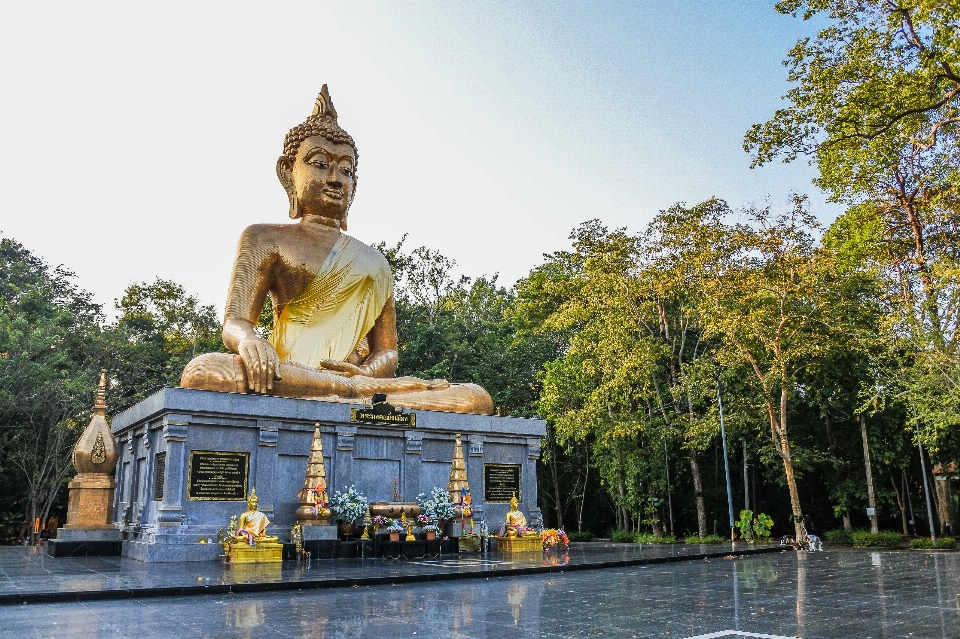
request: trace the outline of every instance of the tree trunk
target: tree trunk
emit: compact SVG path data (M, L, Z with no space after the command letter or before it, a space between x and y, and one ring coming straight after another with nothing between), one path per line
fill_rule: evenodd
M897 503L901 516L903 533L905 536L909 536L908 520L903 497L900 489L897 485L896 480L891 470L890 478L895 492Z
M862 439L867 486L868 498L868 506L874 514L869 516L871 524L871 532L875 534L879 533L878 528L876 512L876 506L870 456L868 437L865 423L865 419L862 414L860 417L860 424Z
M941 536L953 536L955 529L955 516L954 518L952 499L948 477L942 474L934 475L935 500L937 507L937 512L940 523L940 532Z
M842 519L844 530L849 531L853 531L849 509L846 509L842 515Z
M701 538L707 536L707 518L703 496L702 478L700 472L697 454L695 449L691 447L688 451L689 460L693 482L695 503L697 514L698 530L698 534Z
M771 425L771 432L774 444L783 461L786 481L791 501L791 508L795 532L795 538L799 540L803 538L803 517L792 459L787 431L787 411L789 395L789 390L784 387L781 392L779 411L779 417L776 413L776 407L768 401L768 409Z

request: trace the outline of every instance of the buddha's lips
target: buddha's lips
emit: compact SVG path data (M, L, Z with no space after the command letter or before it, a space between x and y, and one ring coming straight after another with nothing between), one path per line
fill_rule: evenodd
M343 199L343 193L341 190L329 189L323 189L322 193L327 196L336 199Z

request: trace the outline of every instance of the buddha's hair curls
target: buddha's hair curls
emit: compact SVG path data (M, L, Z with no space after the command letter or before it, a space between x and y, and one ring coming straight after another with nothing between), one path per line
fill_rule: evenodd
M348 144L353 150L355 159L354 171L358 163L358 153L353 138L337 124L336 120L328 115L311 115L302 123L291 129L287 134L284 141L283 154L293 163L301 143L306 139L315 136L322 136L332 142Z

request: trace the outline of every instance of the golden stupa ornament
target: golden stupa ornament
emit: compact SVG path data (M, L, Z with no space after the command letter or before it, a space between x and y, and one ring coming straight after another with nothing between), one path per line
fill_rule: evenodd
M105 392L106 388L106 370L101 370L99 385L91 421L78 440L73 451L73 464L77 473L69 485L67 520L66 529L98 529L113 528L112 521L113 496L116 484L112 476L118 460L118 448L106 420Z
M469 493L470 489L468 481L461 440L461 434L456 434L454 450L448 484L448 492L450 501L457 506L458 512L464 495Z
M326 473L322 445L322 441L319 423L316 423L303 486L299 494L300 506L296 512L296 520L303 525L318 524L326 524L331 514L327 490Z

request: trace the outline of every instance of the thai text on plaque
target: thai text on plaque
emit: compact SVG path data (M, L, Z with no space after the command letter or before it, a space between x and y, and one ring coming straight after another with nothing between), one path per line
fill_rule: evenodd
M247 499L247 486L249 467L249 453L241 452L209 451L190 451L188 499L193 500L230 501L242 501Z
M509 503L512 496L516 495L521 500L521 465L495 464L484 464L484 502L489 503Z

